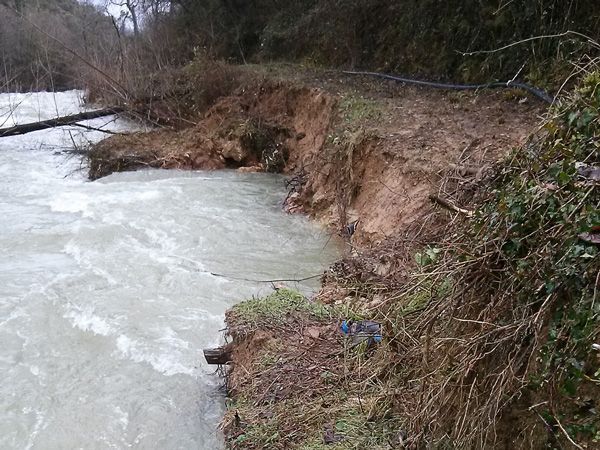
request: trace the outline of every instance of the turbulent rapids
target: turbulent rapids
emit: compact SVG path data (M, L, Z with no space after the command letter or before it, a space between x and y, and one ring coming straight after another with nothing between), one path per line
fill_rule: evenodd
M102 138L102 133L63 128L0 139L0 368L3 380L0 390L0 448L220 448L223 442L216 429L224 408L218 380L202 359L201 348L217 345L225 310L244 297L269 292L270 286L240 279L304 278L318 273L338 255L325 232L301 217L284 215L279 205L284 195L281 177L262 174L145 171L116 174L93 183L87 181L78 159L62 151ZM7 126L80 112L80 94L74 91L60 94L0 94L0 125ZM87 124L120 132L134 126L118 120L96 119ZM295 286L307 291L316 288L311 283Z

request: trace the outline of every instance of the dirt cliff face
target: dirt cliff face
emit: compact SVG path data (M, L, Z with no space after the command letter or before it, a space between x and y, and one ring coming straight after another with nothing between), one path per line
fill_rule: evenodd
M241 87L236 94L220 98L194 125L179 131L164 129L143 133L111 137L97 145L91 152L89 175L91 179L97 179L114 171L135 169L146 166L161 168L174 168L200 170L211 170L225 168L250 168L274 172L289 172L301 157L312 149L318 149L323 146L333 113L334 97L312 88L287 85L275 82L262 82L248 87Z
M283 81L268 77L241 86L234 94L218 99L193 126L178 131L162 130L112 137L98 144L90 154L90 178L95 179L115 171L147 167L201 170L230 169L279 172L290 176L290 192L284 207L290 212L305 212L338 231L343 231L344 225L359 220L352 243L361 245L379 242L402 233L410 226L425 219L432 209L428 196L437 192L441 181L457 166L471 170L491 163L525 140L536 124L542 105L515 92L462 94L417 89L397 85L321 75Z

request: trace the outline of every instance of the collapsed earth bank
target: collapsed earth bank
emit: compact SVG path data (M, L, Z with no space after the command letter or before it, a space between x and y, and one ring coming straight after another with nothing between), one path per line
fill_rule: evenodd
M325 273L321 293L311 301L283 288L268 297L240 303L227 314L228 337L232 339L232 360L226 380L231 399L223 425L229 448L354 448L360 444L383 448L409 445L408 426L399 419L408 406L395 404L394 396L376 386L386 384L386 371L379 368L402 363L401 355L386 344L376 352L368 348L360 353L341 336L338 323L347 318L362 319L362 312L394 301L392 287L404 284L415 263L414 252L441 238L448 223L471 211L470 195L492 166L512 149L523 145L539 121L544 105L518 91L466 93L432 91L323 73L281 77L262 73L240 78L235 88L216 98L186 126L107 138L90 151L90 178L95 179L115 171L147 167L204 170L228 169L285 173L289 192L282 205L289 213L305 212L348 240L348 255ZM420 259L435 258L435 254L422 253ZM419 298L412 307L419 310Z
M361 220L353 239L354 243L371 244L403 233L407 227L427 216L432 210L428 196L437 192L441 182L449 172L456 172L458 177L477 176L477 170L489 165L523 142L539 121L544 104L517 91L464 93L423 90L396 84L341 76L337 73L304 73L300 76L256 73L257 69L245 69L232 88L198 113L179 122L179 127L160 128L149 132L112 136L93 147L89 156L89 177L95 179L117 171L153 168L205 170L229 169L283 173L288 177L290 192L285 204L287 211L308 213L337 232L350 222Z

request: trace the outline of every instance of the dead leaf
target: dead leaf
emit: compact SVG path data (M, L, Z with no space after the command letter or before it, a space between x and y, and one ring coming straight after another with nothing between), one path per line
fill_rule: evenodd
M577 168L578 174L582 177L588 180L595 181L595 182L600 181L600 167L591 166L587 165L582 165Z
M598 245L600 245L600 234L585 232L587 233L582 233L578 235L579 238L584 241L590 243Z
M305 335L310 337L314 339L318 339L320 335L320 331L319 328L315 327L310 327L305 330Z

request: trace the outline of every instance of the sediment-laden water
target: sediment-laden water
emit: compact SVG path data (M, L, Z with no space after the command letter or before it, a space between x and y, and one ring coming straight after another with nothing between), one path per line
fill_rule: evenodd
M60 152L77 144L101 138L102 133L63 128L0 139L0 396L0 449L124 449L216 449L223 446L216 427L225 407L217 378L202 359L202 348L218 345L225 310L242 298L270 291L270 285L237 279L301 278L319 273L338 254L325 232L301 217L284 215L279 206L284 193L281 177L261 174L148 171L116 174L93 183L87 182L78 158ZM79 92L55 94L0 94L0 127L80 111ZM132 125L118 120L107 125L112 130L126 130ZM95 127L104 126L110 119L98 119L87 123ZM303 284L302 290L316 286Z

